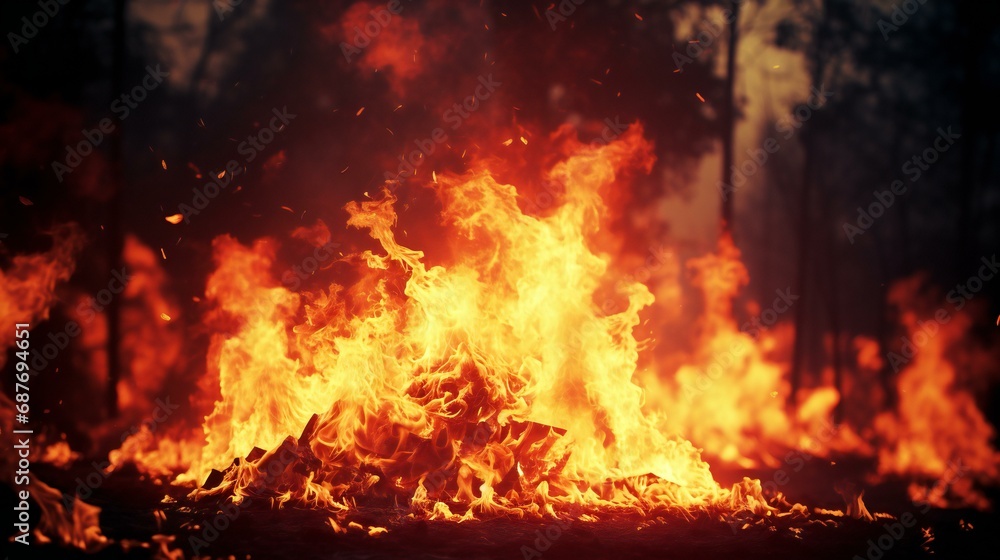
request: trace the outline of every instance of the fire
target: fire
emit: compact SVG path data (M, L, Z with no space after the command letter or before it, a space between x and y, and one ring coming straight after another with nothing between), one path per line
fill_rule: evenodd
M763 465L778 467L782 456L790 449L807 449L810 453L824 455L831 449L848 449L863 452L865 445L848 425L831 425L832 412L841 396L831 387L817 387L804 392L801 405L791 413L786 404L789 393L788 366L780 357L781 350L790 348L794 331L773 319L796 305L798 297L790 289L776 290L766 310L753 303L747 320L740 325L734 317L733 302L750 279L739 252L729 237L723 237L716 252L687 262L692 285L698 290L701 302L691 353L678 352L654 369L656 377L646 381L671 413L664 421L665 428L685 435L723 461L746 468ZM659 387L661 376L671 381Z
M46 252L13 256L10 267L0 270L0 322L9 325L20 323L36 324L48 318L51 309L57 300L56 290L73 275L75 259L85 240L76 224L66 224L54 228L49 234L52 238L52 248ZM75 499L70 512L67 508L61 493L33 476L28 478L31 498L38 507L40 515L33 532L36 541L42 543L54 541L94 553L107 545L107 540L101 532L98 521L100 509ZM0 394L0 432L7 436L15 429L15 403L4 394ZM32 457L56 464L64 464L73 458L73 453L65 442L60 441L46 448L44 457ZM5 480L13 481L18 467L18 456L12 452L0 455L0 474ZM6 363L6 350L14 345L14 329L5 329L0 336L0 368Z
M40 460L45 463L58 467L63 468L67 467L80 458L80 454L72 450L68 443L64 441L56 441L50 445L46 446L43 455Z
M634 381L640 345L633 333L642 311L655 300L647 287L635 280L610 285L611 257L595 250L593 240L608 218L603 196L628 170L648 170L652 162L651 148L637 124L614 143L598 147L577 145L573 154L554 165L545 177L563 191L562 204L544 216L527 215L519 206L516 186L499 183L485 164L461 176L440 174L436 186L455 261L430 265L422 252L400 244L394 231L396 197L387 191L374 200L348 204L348 225L366 231L381 247L353 256L362 278L351 288L335 285L316 293L293 293L271 277L278 243L264 238L248 247L225 235L213 243L218 267L208 280L206 294L216 307L212 320L227 330L213 339L208 363L219 396L204 424L203 452L182 480L204 481L213 469L226 469L233 458L249 458L229 471L214 490L252 496L264 483L283 500L340 510L356 495L393 493L408 498L415 509L431 517L449 518L484 513L537 514L568 503L623 507L701 509L714 507L768 509L753 482L725 490L716 482L698 450L684 438L663 431L655 415L644 411L644 391ZM618 312L605 315L594 301L609 289L625 303Z
M779 316L796 304L797 295L779 289L773 303L749 303L747 324L738 324L733 302L749 279L738 249L725 237L714 253L688 261L686 270L701 299L690 349L654 354L655 341L637 336L646 312L677 323L682 296L680 265L672 254L662 255L666 271L649 286L620 272L615 256L623 243L609 228L629 174L650 170L654 157L640 125L607 145L581 145L561 129L550 138L558 154L542 177L527 177L525 169L483 157L464 174L435 173L433 183L448 241L430 257L398 240L395 193L389 188L370 200L347 204L348 226L367 232L379 248L340 256L335 261L354 268L355 282L296 293L277 280L279 242L267 237L246 245L225 234L213 242L216 269L207 280L208 325L213 331L199 402L211 403L200 433L186 437L134 436L111 457L113 465L136 461L145 472L159 476L186 469L177 482L202 486L192 496L231 495L236 502L254 498L328 509L335 531L352 526L346 515L362 500L391 498L424 518L464 520L483 515L542 515L570 507L713 512L727 516L741 511L809 515L803 506L788 504L780 494L767 501L759 481L747 479L729 489L718 484L702 454L740 467L778 466L790 449L825 457L846 453L878 461L880 475L899 473L919 479L944 475L955 461L966 461L978 475L949 484L967 505L987 506L972 483L996 481L997 456L989 443L993 433L968 393L955 389L943 348L965 332L961 320L947 327L900 376L900 407L873 417L882 406L872 401L868 413L834 425L833 410L843 395L829 383L829 371L801 393L798 407L788 408L787 357L794 332ZM884 364L875 341L858 336L856 366L870 377ZM333 236L319 220L292 233L298 241L327 249ZM527 212L524 195L542 182L558 201ZM859 490L845 494L848 516L870 518ZM968 438L939 427L949 418L966 418L953 429L974 435ZM496 170L525 182L525 191L499 180ZM893 300L900 305L913 295L898 290ZM935 487L932 496L944 505L946 493ZM927 409L934 410L933 421L919 418Z
M181 318L180 308L167 291L168 282L166 272L162 269L159 255L151 248L141 243L134 235L125 238L124 255L125 268L128 272L128 281L123 294L122 316L123 332L121 344L123 350L122 356L126 371L118 385L120 406L134 415L140 417L153 407L153 401L161 392L168 378L174 372L181 355L184 342L178 328L165 322ZM154 353L149 348L157 348ZM165 317L162 321L155 319Z
M36 541L42 544L55 541L64 546L71 546L93 554L109 545L108 539L103 535L99 525L99 519L101 508L87 504L81 500L74 498L67 503L61 492L35 479L31 485L31 494L41 511L41 518L34 532Z
M51 307L56 301L55 289L58 284L69 279L75 269L75 257L83 244L83 238L76 225L70 224L55 228L51 233L53 241L52 249L47 252L13 257L11 265L7 270L0 269L0 319L6 324L12 324L16 322L35 323L47 318ZM12 329L6 329L0 336L0 345L5 349L13 345L14 335Z
M665 268L656 279L624 274L623 237L613 229L630 175L650 171L654 157L638 123L609 144L582 145L561 128L548 139L554 147L542 176L529 177L528 166L475 157L464 174L433 172L430 184L440 205L444 244L428 253L412 248L399 228L394 184L367 200L346 205L347 226L370 235L372 249L344 255L324 221L297 228L289 237L316 248L309 273L280 274L279 241L264 237L247 245L226 234L213 240L216 268L206 281L204 325L212 332L204 375L191 402L207 414L194 432L182 420L132 430L110 457L111 471L132 462L146 475L196 487L190 497L224 496L239 504L258 499L326 510L334 532L361 531L375 538L391 529L358 523L350 514L366 503L401 504L413 518L460 521L491 516L578 515L595 521L606 511L704 513L749 527L771 516L811 516L810 510L748 478L728 489L716 481L705 457L741 467L778 466L791 449L830 459L842 453L870 459L878 477L904 476L916 503L989 508L980 486L998 481L1000 456L991 445L995 435L960 373L964 367L994 359L963 348L973 319L963 313L929 329L917 279L901 282L889 292L909 338L921 346L900 369L893 407L871 381L886 364L876 340L858 336L852 381L834 389L827 371L806 385L795 408L788 407L788 349L795 333L779 316L796 304L797 295L779 289L773 302L748 303L741 325L734 304L750 277L731 238L722 238L714 252L681 264L671 251L655 256ZM167 293L168 280L155 251L129 236L123 253L130 280L123 290L124 362L128 370L119 383L123 413L142 415L180 366L182 309ZM72 228L60 228L48 253L14 257L0 295L0 315L19 320L41 321L56 301L55 286L71 277L80 238ZM43 515L38 536L90 551L108 545L98 525L99 510L77 500L72 508L54 499L59 492L33 480ZM659 352L656 340L642 336L683 320L683 269L700 299L689 339ZM844 511L813 509L816 515L874 520L855 487L838 488L846 504ZM874 395L836 425L830 420L839 401L867 391ZM42 460L67 467L77 457L64 441L52 444ZM553 204L531 206L524 195L544 183ZM349 285L322 282L333 265L351 270ZM105 361L84 351L75 368L101 372ZM106 332L100 320L85 332L102 342ZM10 402L3 401L0 417L10 424ZM110 422L94 433L115 433Z
M676 387L671 393L676 397L674 421L679 429L709 449L718 451L722 460L752 467L757 457L774 466L777 462L761 444L761 440L781 440L791 433L791 419L785 414L784 397L789 392L781 365L767 359L768 351L776 346L775 333L763 329L741 331L733 318L732 302L749 277L739 258L739 252L729 239L723 239L717 252L687 263L694 285L701 290L703 309L700 318L701 339L697 342L695 355L679 368L675 377ZM771 397L772 392L777 393L781 398Z
M910 487L914 500L931 501L940 506L955 503L959 505L986 509L990 504L974 487L975 482L997 481L1000 470L1000 455L991 445L996 433L979 409L973 395L964 385L968 382L959 375L959 367L950 356L968 340L971 326L970 315L945 313L928 316L912 303L921 299L918 293L923 279L918 276L894 285L888 300L902 311L902 321L912 348L904 348L891 359L907 360L899 372L897 409L879 414L874 423L875 430L882 442L878 454L879 474L907 475L918 480L947 480L951 493L945 488L932 492L917 482ZM948 494L958 498L949 501ZM973 361L967 356L966 363Z

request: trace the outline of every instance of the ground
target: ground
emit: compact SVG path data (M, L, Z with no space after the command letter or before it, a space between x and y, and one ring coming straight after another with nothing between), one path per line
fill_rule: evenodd
M204 558L267 559L388 559L403 558L447 560L543 558L557 560L668 558L689 559L737 558L741 559L812 558L883 560L893 558L994 558L1000 539L999 519L989 512L932 509L926 512L907 500L902 481L866 486L865 502L870 512L886 512L902 520L907 512L913 516L914 525L906 528L889 518L874 522L814 515L811 520L783 518L742 529L700 515L691 520L675 514L644 518L634 513L593 522L498 518L463 523L431 522L400 518L397 507L364 507L356 519L362 526L386 526L388 533L372 536L357 528L340 535L329 526L326 512L294 508L271 510L258 503L243 509L229 520L210 504L187 502L184 490L142 479L138 473L126 471L109 476L95 491L89 502L103 508L100 521L104 534L119 543L93 555L52 546L32 546L29 554L13 548L11 558L154 558L151 548L133 547L127 552L120 543L131 541L153 542L153 535L172 535L176 539L170 549L183 548L189 560L193 545ZM815 507L843 509L843 501L833 489L841 481L862 479L843 475L864 470L864 466L842 462L834 466L817 461L781 486L791 501ZM39 476L64 492L76 487L75 478L92 472L92 468L61 470L39 466ZM775 470L740 471L716 469L720 481L732 481L746 475L773 481ZM178 500L172 504L161 502L167 493ZM204 532L209 522L222 530Z

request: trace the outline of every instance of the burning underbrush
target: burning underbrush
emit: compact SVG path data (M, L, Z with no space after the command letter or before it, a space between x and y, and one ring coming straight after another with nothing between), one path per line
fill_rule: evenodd
M753 330L737 323L734 302L749 279L737 247L724 238L714 253L689 261L685 270L700 299L689 349L664 357L654 351L655 339L637 334L656 314L671 317L684 273L673 258L668 271L647 284L620 274L608 239L617 208L611 194L654 163L651 148L638 123L607 146L560 140L560 155L543 176L525 179L552 185L559 201L543 212L528 212L517 186L499 181L484 158L461 175L435 174L430 184L441 206L443 257L433 261L400 239L394 185L368 200L347 204L348 226L367 233L376 243L372 249L339 257L358 277L351 285L328 284L324 289L294 291L280 281L277 239L263 237L247 245L226 234L214 240L215 269L206 282L204 324L212 330L205 370L191 404L207 403L200 428L177 422L129 435L111 455L110 471L133 465L145 475L183 487L193 502L247 504L323 510L337 533L351 526L360 507L390 508L411 519L464 521L502 516L598 518L615 512L747 521L834 514L791 504L750 477L730 486L720 485L703 456L740 468L775 467L798 449L831 462L849 455L871 461L874 477L900 476L912 481L911 496L925 500L931 484L960 463L966 476L934 491L935 505L990 506L979 488L996 484L998 456L992 445L995 434L965 384L950 349L969 329L967 317L945 326L898 375L898 401L888 410L878 396L837 424L831 420L846 390L822 380L801 393L798 406L788 407L787 349L794 333L783 320ZM882 366L870 340L858 338L858 369L872 374ZM767 319L795 305L795 294L779 292L771 310L753 304L749 314ZM323 221L292 235L323 247L332 236ZM857 491L843 492L848 517L872 519ZM162 282L147 248L134 247L154 291ZM170 340L169 360L177 358L177 333L146 332L143 340ZM903 285L892 291L892 303L907 310L916 296ZM52 297L30 301L32 317L41 317ZM160 299L140 291L134 295L152 309ZM907 311L902 326L915 330L919 314ZM53 283L73 269L51 264ZM145 369L171 367L147 358ZM135 395L154 391L136 383Z
M879 474L916 475L917 480L939 478L955 460L965 460L981 483L995 481L997 456L991 447L992 432L969 393L924 366L934 351L904 369L899 383L939 389L957 397L937 406L954 428L974 435L959 446L933 424L920 429L910 411L931 389L902 391L897 411L885 412L870 425L841 423L822 437L840 397L837 388L822 385L802 392L801 405L789 413L787 368L775 355L792 333L783 325L756 333L737 327L732 303L748 279L737 249L724 239L716 253L688 262L691 280L702 296L695 350L639 375L640 355L652 342L635 336L644 314L658 309L648 286L616 275L613 258L599 248L614 209L605 204L609 193L652 165L651 149L638 125L605 147L562 141L563 156L539 179L555 186L561 201L546 213L525 212L516 186L498 182L487 164L472 164L466 174L434 176L451 261L431 264L396 238L397 200L389 189L370 200L347 205L348 225L368 232L380 248L343 257L358 268L359 281L349 287L335 284L317 292L291 292L273 277L278 242L267 237L247 246L225 235L214 242L217 269L208 280L206 295L215 306L212 319L226 328L212 339L208 364L215 405L205 418L199 449L177 481L201 486L193 496L265 494L280 502L346 514L358 498L377 496L408 505L415 516L464 520L479 515L541 515L571 505L614 509L774 513L754 480L726 489L716 482L700 451L744 467L776 464L782 452L807 447L813 455L852 454L877 458ZM963 501L985 507L968 483L956 490ZM901 453L922 464L919 472L907 466ZM156 453L137 462L156 469ZM617 301L611 313L595 301ZM775 306L795 304L791 293ZM941 336L934 344L945 347L952 338Z
M362 268L360 281L350 288L334 285L318 293L292 293L272 278L276 242L265 238L248 247L226 236L215 240L217 270L208 280L207 296L217 304L217 314L232 321L233 332L214 337L210 353L211 374L218 377L219 398L204 424L204 448L181 479L200 483L229 465L218 458L241 458L200 493L228 492L238 498L287 451L294 450L296 462L267 485L285 502L346 512L352 499L367 493L398 496L421 514L436 518L466 518L479 514L537 515L565 504L642 508L751 508L763 514L768 509L752 486L722 489L691 442L659 428L655 415L645 412L642 389L633 383L640 343L631 332L654 299L646 286L635 281L608 286L609 257L593 251L589 239L608 217L600 192L611 188L633 169L649 169L651 151L638 126L620 140L605 147L581 148L549 170L547 178L564 189L563 204L546 216L529 216L519 208L516 187L499 183L484 167L459 177L442 175L435 186L457 262L428 266L421 252L401 245L395 237L396 198L387 191L374 200L350 204L348 225L366 230L382 249L353 256ZM603 314L592 304L600 290L611 290L625 304L618 313Z

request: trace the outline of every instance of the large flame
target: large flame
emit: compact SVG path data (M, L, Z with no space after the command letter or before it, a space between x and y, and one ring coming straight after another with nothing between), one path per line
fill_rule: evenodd
M349 289L334 285L319 294L294 294L271 277L277 244L265 238L248 247L225 235L214 242L218 268L208 281L207 296L219 306L217 320L231 319L231 332L215 337L209 363L218 380L219 398L204 424L205 449L187 476L198 480L255 450L295 446L315 460L312 471L274 483L291 498L331 506L349 490L382 482L446 518L454 506L471 511L537 512L555 503L582 503L702 508L736 498L716 483L697 449L684 439L661 431L656 417L643 411L644 391L633 382L640 345L633 334L641 310L654 301L648 288L635 280L608 286L610 257L595 250L591 241L607 217L600 191L610 188L625 169L649 169L653 157L639 125L607 146L582 147L549 170L546 179L563 190L563 203L545 216L531 216L520 210L516 186L499 183L484 165L461 176L441 176L436 186L455 262L428 265L422 252L401 245L394 234L396 197L387 192L376 200L348 204L349 225L367 230L382 249L357 255L365 270L360 281ZM242 493L261 472L245 466L231 471L224 488ZM627 303L619 313L604 315L595 302L600 291L609 289ZM743 505L754 489L739 489ZM304 432L304 440L287 439Z
M730 489L719 486L700 454L743 467L778 466L789 450L802 449L813 455L851 454L877 460L879 475L899 474L923 480L944 476L960 462L977 475L954 484L964 504L987 507L972 484L997 480L997 456L990 443L994 433L968 393L956 387L944 348L964 331L962 320L948 326L899 377L899 405L879 415L881 392L864 400L846 423L832 423L837 402L863 393L883 365L876 342L863 336L855 339L857 374L835 389L829 371L815 377L789 408L788 356L794 334L784 314L798 297L780 288L770 309L750 301L746 314L765 321L739 324L733 304L749 277L733 242L724 237L714 253L687 262L691 283L702 297L686 350L673 345L669 356L645 351L657 344L636 334L647 319L678 322L683 290L675 256L661 255L666 271L648 287L620 270L621 238L609 228L617 211L607 206L632 172L650 170L653 153L638 124L607 145L581 145L560 128L551 138L557 158L544 175L532 177L518 165L483 158L462 175L430 174L441 210L443 234L431 257L400 242L395 195L390 188L371 200L347 204L348 225L368 233L379 248L337 258L355 268L351 285L296 292L279 282L278 241L265 237L248 245L224 235L213 242L217 268L207 281L208 324L214 331L200 401L210 403L200 434L186 439L135 437L115 455L115 465L130 459L154 475L190 466L178 481L204 485L195 495L263 496L344 513L363 499L391 498L430 518L465 519L478 513L537 514L576 504L590 507L771 512L758 481L746 480ZM543 183L556 202L531 212L519 187L498 179L498 172L531 189ZM319 246L332 239L327 227L321 221L291 236ZM851 493L849 511L864 517L859 493ZM914 296L895 290L893 303L901 307Z
M0 269L0 319L4 324L25 323L33 325L48 318L50 308L56 301L55 289L58 284L69 279L75 269L75 257L83 243L83 237L75 224L57 226L51 233L53 240L52 250L42 253L14 256L8 270ZM14 331L8 327L0 335L0 347L5 349L13 345ZM6 356L0 356L1 366Z
M51 232L52 248L45 252L13 256L9 267L0 271L0 322L11 327L16 323L29 324L32 328L49 317L51 308L58 301L56 290L72 276L76 265L75 257L85 242L79 228L74 223L56 226ZM62 494L44 483L33 472L28 482L30 495L40 514L32 532L36 542L45 543L53 541L94 553L108 544L99 527L100 508L89 505L80 500L73 500L71 505L64 502ZM15 423L15 403L4 394L0 392L0 433L9 438L15 428L25 427ZM15 481L15 472L18 468L18 457L12 449L0 455L0 473L6 481ZM0 368L6 364L7 349L14 345L15 328L6 328L0 336ZM49 447L47 453L62 454L63 458L71 452L64 442ZM59 462L58 458L49 454L45 460ZM32 459L41 459L36 454Z
M898 353L890 355L890 360L899 372L897 408L877 415L874 426L881 443L878 452L878 469L881 474L906 475L921 480L938 480L953 472L959 474L948 481L957 504L985 509L990 504L974 487L975 482L995 482L1000 474L1000 454L991 446L996 432L978 408L974 395L967 389L968 377L960 374L960 369L968 369L972 361L966 357L963 364L948 356L964 341L968 347L971 323L970 315L942 308L935 313L922 312L911 303L920 301L919 289L925 279L919 276L896 283L889 292L889 302L900 309L905 343ZM924 485L914 483L910 490L912 498L942 505L949 503L945 496L927 496Z

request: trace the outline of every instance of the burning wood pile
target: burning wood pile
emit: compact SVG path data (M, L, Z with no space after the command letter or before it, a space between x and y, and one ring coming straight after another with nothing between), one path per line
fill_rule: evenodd
M335 286L315 294L295 294L273 284L262 271L270 268L271 248L262 242L249 249L225 237L216 241L217 271L209 280L208 293L223 313L238 317L236 335L216 337L214 351L222 396L205 422L205 447L185 476L206 485L194 495L272 493L279 501L348 513L354 500L370 497L394 500L431 519L470 519L478 515L553 515L560 506L571 504L652 511L692 509L773 511L752 485L723 490L689 441L667 434L642 407L642 391L631 381L640 345L630 331L639 323L638 312L653 301L647 288L635 281L615 287L622 306L616 313L601 313L589 303L601 287L607 262L588 247L587 237L607 211L598 192L613 186L620 176L649 165L649 146L637 125L618 141L601 148L579 147L549 173L565 192L567 203L548 216L528 216L517 206L515 187L498 183L485 168L466 177L439 177L438 191L463 253L463 263L427 267L420 252L399 245L391 228L396 219L393 195L348 206L349 225L367 229L386 253L368 251L356 256L365 276L351 291ZM312 232L317 246L329 241L329 233L321 223ZM302 306L307 322L287 331ZM228 466L214 462L226 455L238 459ZM291 377L274 377L281 370L297 373ZM572 271L572 279L553 272Z

